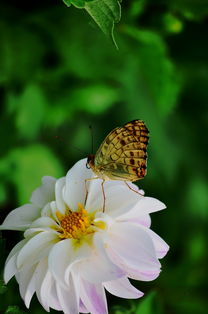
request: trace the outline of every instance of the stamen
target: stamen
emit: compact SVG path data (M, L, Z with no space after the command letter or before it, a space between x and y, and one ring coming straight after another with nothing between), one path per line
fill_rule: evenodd
M69 238L76 239L80 239L85 236L94 233L97 229L93 223L95 213L88 213L87 211L81 203L78 203L78 211L74 212L70 210L69 209L66 215L64 215L58 211L57 210L56 215L59 221L60 227L59 231L60 233L60 238L64 239Z

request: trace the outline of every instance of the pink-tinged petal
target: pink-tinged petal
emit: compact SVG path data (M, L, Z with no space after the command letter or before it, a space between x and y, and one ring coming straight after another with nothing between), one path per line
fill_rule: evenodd
M101 239L98 233L97 232L94 236L94 246L97 248L91 252L91 257L87 259L82 262L78 263L79 270L80 276L81 277L90 282L94 283L98 283L123 277L125 275L124 271L112 262L106 253L104 248L104 244L102 242L101 244Z
M65 281L68 285L69 284L68 279L70 275L70 273L74 274L78 272L74 271L76 272L72 271L74 270L77 264L78 266L80 261L84 261L91 257L92 252L92 248L86 243L83 243L80 247L75 249L73 252L73 258L71 258L71 262L68 266L65 273ZM74 281L76 282L75 279Z
M103 284L106 289L109 292L114 295L119 297L132 299L136 299L141 297L145 294L144 293L140 291L133 286L131 284L128 278L124 277L116 280L105 282Z
M61 285L58 284L58 281L56 286L57 290L57 293L60 305L61 305L62 309L62 311L66 314L79 314L79 298L76 293L75 290L74 282L72 276L70 276L69 281L69 286L67 287L66 288Z
M143 228L138 225L131 223L122 222L120 223L115 223L112 227L109 232L109 239L107 244L130 266L142 269L148 269L148 267L153 268L160 266L160 264L156 257L155 250L153 243L150 236L148 234Z
M12 211L11 211L5 219L2 225L0 225L0 230L24 230L29 227L32 222L39 217L40 213L40 209L38 209L35 205L31 204L26 204L16 209Z
M84 313L89 313L88 309L85 307L81 299L80 298L79 311L79 312Z
M51 251L48 258L48 265L49 269L53 275L56 279L58 281L64 286L69 285L69 281L71 268L73 264L74 263L87 258L90 256L91 252L91 247L90 247L86 244L84 244L78 248L75 248L71 239L66 239L64 240L59 242L55 245L54 246Z
M127 276L132 279L136 280L145 281L151 281L156 279L159 275L161 270L159 269L155 270L157 269L150 271L152 270L143 271L139 271L134 269L130 269L129 267L128 271Z
M109 255L116 265L117 265L124 268L126 272L126 276L132 279L145 281L149 281L153 280L158 277L158 276L160 272L160 268L158 267L150 269L145 270L141 270L137 268L130 266L119 256L109 247L107 249Z
M151 218L149 214L145 215L143 215L141 216L128 219L120 219L116 221L121 221L119 222L123 221L135 223L141 225L145 227L150 228L151 224Z
M87 281L83 280L82 280L80 284L80 286L81 294L80 292L81 298L83 303L90 313L95 314L107 314L108 312L106 298L105 292L103 286L102 288L102 284L98 284L96 285Z
M148 233L151 238L153 242L153 244L155 248L157 258L163 258L167 253L169 249L169 247L167 243L159 236L154 232L150 229L146 228L144 230Z
M17 280L18 280L20 290L20 294L25 303L26 307L29 308L31 300L35 292L36 274L37 263L31 267L27 265L25 268L24 266L21 272L20 272Z
M4 272L4 279L5 283L9 283L7 282L18 272L17 268L16 263L17 256L21 248L26 244L27 240L23 239L25 240L20 241L12 250L7 258L5 265Z
M154 212L162 210L166 208L166 205L158 200L154 198L150 197L142 197L131 210L130 210L118 218L121 220L127 220L134 219L137 217L143 216Z
M77 162L68 172L66 176L66 182L65 187L63 193L63 198L68 207L73 210L77 210L77 204L80 203L84 204L86 195L86 188L85 181L86 179L90 179L93 175L92 171L91 169L87 169L86 166L87 159L86 158Z
M63 178L62 178L56 181L55 188L55 194L56 204L59 211L63 214L65 214L66 206L65 202L64 204L63 195L63 190L65 185L65 181L66 181L65 177Z
M23 247L20 251L17 257L17 265L18 269L25 265L25 264L32 265L38 262L43 258L48 255L51 249L54 245L59 240L56 234L55 234L51 232L41 232L29 240L28 241Z
M42 208L48 203L55 199L55 187L56 179L52 177L48 176L46 176L42 178L42 186L41 186L35 190L32 194L30 201L34 204L40 208Z
M148 228L150 228L151 224L151 218L149 214L148 214L146 215L145 215L138 217L138 223ZM133 222L137 222L137 219L136 221L134 220Z

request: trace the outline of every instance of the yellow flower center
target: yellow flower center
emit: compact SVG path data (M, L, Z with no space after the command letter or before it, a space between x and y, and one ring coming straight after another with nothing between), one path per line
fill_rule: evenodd
M84 208L82 204L78 203L78 210L75 212L68 210L66 214L64 215L58 211L57 210L56 215L59 221L60 228L59 229L60 235L59 235L61 239L65 239L69 238L74 239L80 239L95 232L98 226L99 229L100 227L97 223L93 223L95 213L88 213Z

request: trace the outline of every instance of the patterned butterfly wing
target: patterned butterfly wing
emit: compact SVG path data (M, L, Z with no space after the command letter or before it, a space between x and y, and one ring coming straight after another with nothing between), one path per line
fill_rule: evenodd
M144 177L146 173L147 153L147 147L149 136L148 137L149 132L142 120L136 120L129 122L122 127L116 128L109 133L101 145L97 152L95 156L94 163L94 169L97 174L101 177L105 179L118 180L135 181L140 179Z

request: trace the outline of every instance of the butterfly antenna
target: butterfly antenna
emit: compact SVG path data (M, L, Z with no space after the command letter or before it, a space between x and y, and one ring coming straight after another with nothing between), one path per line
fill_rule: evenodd
M84 153L85 155L89 154L87 152L73 145L71 145L71 147L82 153Z
M89 128L91 135L91 152L93 155L94 149L94 145L93 132L92 126L90 124Z

